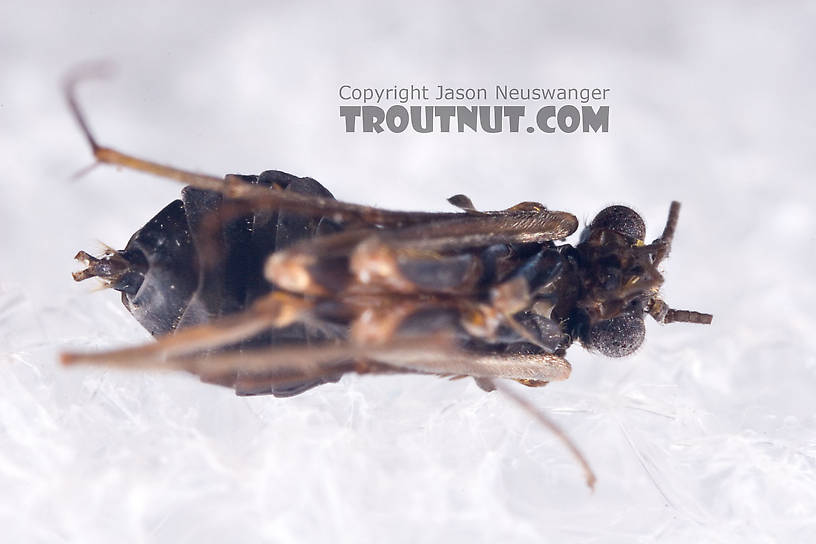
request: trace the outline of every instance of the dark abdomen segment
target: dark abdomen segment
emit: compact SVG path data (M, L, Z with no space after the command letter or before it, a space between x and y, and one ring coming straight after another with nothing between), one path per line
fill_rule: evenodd
M254 211L248 215L239 203L224 198L221 194L187 187L183 190L182 199L170 203L132 237L120 255L137 255L146 262L139 272L139 285L122 292L123 303L139 322L155 337L244 310L259 298L275 288L262 277L263 263L270 254L305 239L339 230L339 226L324 218L312 218L284 211ZM232 350L274 345L303 344L326 339L326 332L311 329L301 323L267 332L225 349ZM299 178L280 171L267 171L258 176L240 176L246 181L279 190L329 198L334 198L321 184L310 178ZM238 374L218 377L217 382L235 388L238 394L273 394L277 396L289 396L328 381L322 380L290 384L284 389L264 386L262 376Z

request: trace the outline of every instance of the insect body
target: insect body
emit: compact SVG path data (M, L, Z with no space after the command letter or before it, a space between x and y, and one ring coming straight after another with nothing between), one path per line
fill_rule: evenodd
M219 193L187 187L181 200L173 201L134 235L123 251L109 251L98 260L82 251L76 256L89 266L73 275L78 281L97 276L122 293L123 303L146 329L160 337L212 323L238 313L241 325L219 324L211 342L178 334L165 340L176 346L187 341L190 352L210 352L209 364L232 360L223 373L200 373L204 379L234 386L239 394L269 393L287 396L340 376L345 369L366 372L426 371L483 378L512 377L530 386L568 377L569 365L561 358L574 340L611 358L628 355L638 348L644 339L644 316L648 313L661 322L683 321L710 323L710 315L669 309L657 294L663 279L656 266L667 255L680 204L673 203L664 236L645 246L645 225L638 214L626 206L612 206L600 212L583 234L579 245L555 244L550 238L563 238L577 229L576 217L528 202L501 212L476 212L465 196L450 199L466 209L464 213L407 215L394 226L376 224L346 225L326 217L305 216L282 209L251 209ZM433 353L417 349L415 357L467 357L495 365L494 369L468 372L467 364L447 368L442 360L428 367L396 364L344 366L335 358L355 360L355 350L365 346L381 350L402 339L439 341L439 329L450 335L448 346ZM241 176L240 181L269 191L332 199L331 194L316 181L270 170L258 176ZM294 358L290 373L242 367L235 353L252 353L267 345ZM316 372L297 373L297 360L315 358L329 366ZM251 331L232 338L229 327ZM392 356L404 359L404 347ZM213 357L213 347L226 356ZM328 347L332 353L316 356Z
M76 256L88 266L73 275L78 281L97 276L121 294L124 305L158 341L146 346L99 353L64 353L64 363L97 363L133 367L178 368L197 374L205 381L233 387L239 394L291 395L350 373L424 373L450 377L473 376L484 389L493 389L499 377L534 386L569 377L570 366L563 356L574 341L606 356L619 357L632 353L643 341L646 314L661 322L711 323L711 315L668 308L658 294L664 278L657 269L670 250L680 205L672 202L663 235L646 244L644 220L628 206L612 206L601 211L583 232L577 245L555 243L578 230L576 216L529 201L502 211L480 211L462 194L448 200L462 211L451 213L399 212L339 202L317 181L271 170L256 176L231 175L223 179L175 169L97 145L74 99L72 81L67 92L70 105L98 160L176 179L187 184L181 199L169 204L132 237L123 251L109 250L98 259L82 251Z

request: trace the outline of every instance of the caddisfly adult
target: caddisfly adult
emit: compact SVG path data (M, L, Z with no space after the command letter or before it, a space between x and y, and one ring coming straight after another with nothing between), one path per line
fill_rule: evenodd
M673 201L662 236L647 244L644 220L628 206L611 206L599 212L575 244L557 243L578 230L576 216L529 201L500 211L480 211L462 194L448 200L461 211L448 213L404 212L339 202L318 181L277 171L217 178L166 166L98 145L75 99L75 77L66 84L67 100L98 161L170 178L186 184L181 199L170 203L133 236L122 251L109 250L97 258L81 250L77 256L87 267L73 275L78 282L95 276L120 293L125 306L158 341L144 346L104 352L62 354L64 364L89 363L134 368L181 369L198 375L203 381L233 387L238 394L290 396L347 374L420 373L448 377L472 376L486 390L500 389L557 433L582 463L590 486L595 479L581 453L539 410L496 380L509 379L533 387L568 378L571 368L564 355L575 341L604 355L617 358L634 352L644 340L646 314L660 322L711 323L709 314L670 308L659 296L664 277L658 269L672 246L680 205Z

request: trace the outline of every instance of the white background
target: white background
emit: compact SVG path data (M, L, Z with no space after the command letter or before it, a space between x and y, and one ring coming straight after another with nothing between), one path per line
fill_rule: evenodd
M469 3L460 8L418 3L349 2L330 7L250 2L232 4L74 1L0 5L0 486L0 521L6 542L216 542L220 541L481 542L805 542L816 537L816 387L814 267L814 7L806 3L583 3L581 12L560 3ZM76 250L100 251L98 240L117 247L180 191L172 182L102 167L74 183L68 178L91 157L60 96L59 77L78 62L108 58L118 67L115 79L85 84L79 92L101 141L144 156L210 173L254 173L273 168L318 178L340 199L402 209L445 210L445 197L464 191L478 207L495 209L534 199L587 220L609 203L627 203L644 214L651 238L658 236L672 198L684 202L678 232L666 273L665 298L674 306L713 312L713 326L649 324L646 345L630 359L608 360L573 347L571 380L541 389L519 389L563 425L588 455L600 481L591 495L574 461L554 438L498 394L485 395L469 380L452 382L425 377L347 378L293 399L236 398L226 389L200 384L193 377L59 368L55 354L66 347L95 349L147 341L147 336L121 306L116 295L70 280ZM611 88L609 134L345 134L338 113L337 89L345 82L356 86L427 85Z

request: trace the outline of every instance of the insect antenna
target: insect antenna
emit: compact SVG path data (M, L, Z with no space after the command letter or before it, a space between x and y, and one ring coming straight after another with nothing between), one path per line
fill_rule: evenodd
M695 311L674 309L669 307L664 301L655 295L650 302L647 311L656 321L663 323L677 323L681 322L703 324L711 324L714 315ZM676 231L679 215L680 203L674 200L670 206L668 218L663 232L660 237L647 247L654 248L653 266L658 276L657 267L668 255L671 249L671 245Z
M653 242L653 245L657 245L657 249L654 256L654 263L655 267L663 261L668 256L676 229L679 217L680 205L679 201L673 201L670 206L669 214L667 220L663 233L658 239Z
M488 387L498 391L516 404L534 418L541 424L552 432L567 448L577 461L583 470L586 482L589 488L593 491L597 479L586 458L577 446L560 426L551 419L547 414L524 397L516 392L505 383L487 378L480 379L484 386L480 384L483 388Z
M682 323L711 324L714 315L695 311L674 309L669 307L662 299L655 297L649 307L648 312L654 319L664 324L671 323Z
M705 324L711 324L714 315L695 311L671 309L670 307L664 319L663 323L681 322Z

